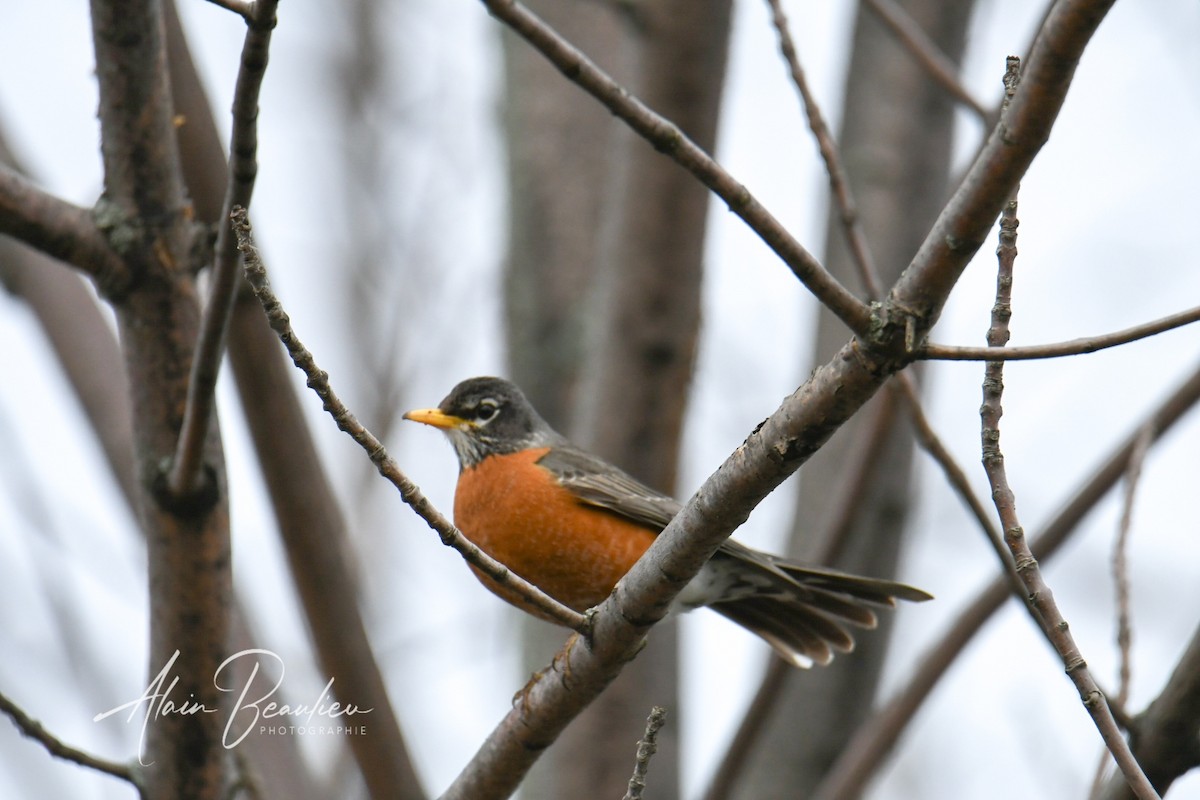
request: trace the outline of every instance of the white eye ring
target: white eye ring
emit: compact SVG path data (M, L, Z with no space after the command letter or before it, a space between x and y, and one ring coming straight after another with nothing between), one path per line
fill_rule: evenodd
M499 410L499 406L497 402L489 398L481 401L476 416L477 421L481 423L486 423L492 420L497 414Z

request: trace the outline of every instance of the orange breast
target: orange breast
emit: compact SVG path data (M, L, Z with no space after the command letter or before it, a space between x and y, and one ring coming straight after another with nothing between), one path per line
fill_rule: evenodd
M466 537L498 561L567 606L581 612L605 599L617 582L652 543L656 532L609 512L578 502L571 493L557 484L551 473L534 463L549 450L542 448L508 455L488 457L477 466L460 474L453 509L456 524ZM524 610L531 611L515 596L476 571L477 576L492 592Z

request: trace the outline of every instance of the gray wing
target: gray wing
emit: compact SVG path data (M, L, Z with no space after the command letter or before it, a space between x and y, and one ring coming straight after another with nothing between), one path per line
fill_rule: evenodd
M539 460L538 464L555 475L564 487L570 490L581 502L606 509L657 531L662 530L683 506L675 500L652 489L631 476L599 458L569 445L560 445L553 448Z
M845 624L868 629L876 626L876 616L871 606L894 606L896 598L914 601L931 599L926 592L891 581L852 575L828 568L805 565L750 548L733 540L725 540L708 566L712 596L701 598L696 604L706 606L763 637L789 662L798 666L830 662L834 651L851 651L855 641ZM681 503L652 489L604 461L570 445L556 445L537 462L555 475L580 501L612 512L660 532L681 509Z

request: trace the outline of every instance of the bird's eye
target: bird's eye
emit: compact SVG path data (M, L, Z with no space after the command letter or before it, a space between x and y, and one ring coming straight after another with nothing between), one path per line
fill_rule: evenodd
M494 400L488 399L481 401L476 412L476 420L481 423L486 423L495 417L499 410L498 404Z

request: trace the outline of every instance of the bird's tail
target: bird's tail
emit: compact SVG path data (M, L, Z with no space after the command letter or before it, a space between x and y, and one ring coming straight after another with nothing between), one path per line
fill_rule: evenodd
M931 595L917 588L891 581L854 575L827 568L803 565L730 542L713 557L737 576L741 591L726 595L727 599L712 603L708 607L764 639L786 660L799 667L830 663L835 652L850 652L854 646L853 627L871 629L877 626L876 608L894 607L897 599L919 602L931 599Z

